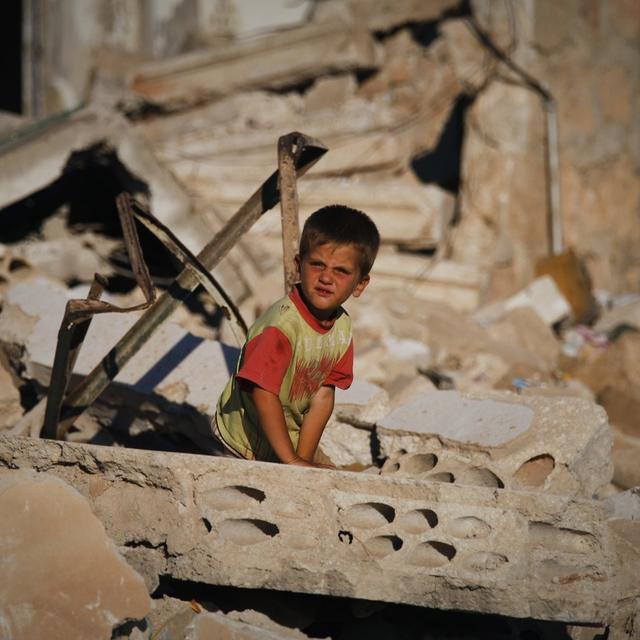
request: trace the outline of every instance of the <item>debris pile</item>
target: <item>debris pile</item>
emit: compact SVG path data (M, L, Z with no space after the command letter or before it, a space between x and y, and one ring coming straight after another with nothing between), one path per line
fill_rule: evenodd
M637 287L640 196L637 149L638 50L632 25L638 10L620 1L600 7L535 3L532 15L518 3L316 1L306 23L256 38L231 40L163 59L132 63L122 52L100 53L89 105L34 122L0 118L0 529L0 552L7 575L0 586L0 628L16 639L38 636L45 624L50 637L163 638L389 637L403 624L408 635L431 624L434 638L458 637L473 629L486 638L548 637L594 638L606 628L617 638L635 638L640 627L639 603L640 303ZM320 444L337 471L300 469L207 456L214 405L237 360L242 336L216 286L249 322L282 293L283 233L278 208L277 141L293 130L292 143L300 221L321 205L340 202L368 212L381 231L382 247L365 295L347 306L354 322L356 380L349 390L336 392L336 409ZM158 220L160 233L138 229L143 265L133 258L117 202L123 191ZM85 335L64 334L68 300L96 301L138 311L95 314ZM568 250L556 251L550 213L554 184L562 193L560 213ZM549 112L559 119L561 166L549 168ZM41 438L46 405L57 385L61 402L50 440ZM156 295L135 289L143 269L163 296L148 310ZM331 618L322 597L342 598L344 612ZM62 335L72 340L67 363L57 364ZM467 611L468 621L446 616L444 610ZM271 609L259 599L285 592ZM53 611L62 625L55 631L47 624Z

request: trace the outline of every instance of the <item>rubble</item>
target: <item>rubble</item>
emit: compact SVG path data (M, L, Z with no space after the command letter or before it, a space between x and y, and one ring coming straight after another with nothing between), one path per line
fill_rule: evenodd
M599 502L538 493L427 482L406 478L306 469L228 459L101 447L0 436L0 462L8 469L34 469L63 478L85 495L116 544L152 550L166 562L164 573L182 580L319 593L475 611L492 611L508 615L596 624L611 621L617 608L619 583L636 565L616 577L605 510ZM623 590L625 598L636 593Z
M461 394L455 391L434 391L419 396L394 410L377 423L376 430L382 456L387 459L382 472L455 483L514 489L536 489L549 493L590 498L611 481L613 470L610 460L611 436L605 412L595 404L579 398L550 398L539 396L521 396L507 392L493 392L489 394Z
M0 349L0 431L14 425L23 413L20 395L18 388L18 382L12 374L10 365L4 351Z
M26 16L31 37L48 24L64 24L64 37L25 42L25 118L0 113L0 201L4 223L0 255L0 485L36 468L35 483L61 489L60 477L83 493L127 563L142 575L154 603L146 622L119 626L112 636L130 640L171 636L304 637L254 613L223 614L213 603L185 605L187 592L215 585L322 594L348 599L363 618L342 634L397 636L399 623L385 615L385 601L436 609L460 610L557 621L555 631L579 640L607 634L631 639L640 626L638 524L638 296L639 190L637 9L622 1L600 6L401 0L326 1L279 9L279 17L244 13L234 0L212 7L179 1L171 8L114 8L99 0L86 12L92 43L76 34L72 14ZM176 453L208 452L209 422L242 340L211 301L197 300L210 316L203 320L184 305L150 339L60 443L14 437L26 412L34 437L40 428L34 405L48 390L59 322L67 298L82 296L95 271L112 276L112 292L131 275L117 257L122 243L97 223L73 219L74 206L91 185L82 171L96 172L112 189L94 213L105 216L119 190L133 191L194 252L216 235L275 166L277 138L294 129L319 137L331 150L298 186L301 222L318 206L340 201L369 213L381 231L383 244L366 295L348 308L354 322L356 380L349 391L337 391L335 411L321 441L322 453L341 468L365 473L316 472ZM544 109L530 78L538 78L557 106L563 232L592 274L602 317L591 326L576 325L569 303L551 277L534 278L547 247ZM282 234L278 213L263 215L214 270L249 322L282 293ZM75 369L74 384L91 372L138 318L138 314L95 317ZM89 106L38 119L52 105L71 107L87 93ZM300 608L287 626L307 627L314 616ZM86 51L99 50L74 64L60 51ZM285 21L293 28L247 38ZM133 450L126 447L164 448L172 453ZM163 287L171 278L163 271L154 282Z
M235 365L239 349L190 334L176 324L166 322L140 351L129 366L120 373L105 402L112 407L111 419L126 406L165 432L173 430L169 416L180 416L180 432L206 448L210 431L209 423L214 414L217 399ZM16 285L8 290L4 310L0 318L0 341L9 344L20 344L26 349L22 359L28 376L45 388L49 386L58 329L68 297L66 288L52 280L40 277ZM99 315L94 318L74 370L76 375L85 376L98 364L104 355L133 325L140 313Z
M288 30L285 39L280 34L270 35L208 51L189 53L171 60L147 64L131 72L129 83L134 93L155 104L174 109L200 102L205 98L220 97L235 91L265 87L278 88L295 85L327 73L357 69L370 69L376 66L376 50L374 41L366 30L354 30L353 26L336 21L303 26Z
M92 512L88 502L64 481L48 474L38 474L26 471L0 472L0 553L2 557L3 579L0 589L0 628L4 637L23 640L39 637L63 640L94 638L110 639L113 625L126 619L142 620L149 610L150 600L141 577L126 564L105 533L104 527Z

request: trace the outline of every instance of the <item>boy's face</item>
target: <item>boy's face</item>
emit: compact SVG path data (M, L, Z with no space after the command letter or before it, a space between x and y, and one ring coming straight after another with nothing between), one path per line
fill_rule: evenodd
M361 276L359 263L360 255L358 250L354 245L335 243L326 243L311 249L309 253L302 257L297 255L296 260L299 269L302 290L306 302L314 316L320 319L328 319L350 296L359 297L366 287L369 281L369 275Z

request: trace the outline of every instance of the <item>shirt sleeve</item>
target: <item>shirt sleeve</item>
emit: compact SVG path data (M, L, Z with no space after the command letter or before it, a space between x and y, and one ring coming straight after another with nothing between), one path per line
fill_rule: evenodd
M281 385L291 361L292 349L288 338L278 329L274 327L267 327L261 333L250 340L245 347L242 364L236 375L237 379L251 382L264 389L277 395L279 394Z
M327 378L324 383L326 385L332 385L342 389L346 389L350 387L353 380L353 341L352 339L347 350L343 356L336 364Z

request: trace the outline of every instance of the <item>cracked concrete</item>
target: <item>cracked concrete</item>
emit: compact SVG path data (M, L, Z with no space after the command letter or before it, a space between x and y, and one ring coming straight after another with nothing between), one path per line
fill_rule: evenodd
M406 478L298 468L192 455L110 448L0 436L0 463L5 470L31 469L65 479L88 499L109 535L121 546L127 546L130 559L142 554L141 571L161 570L174 578L205 583L317 593L414 604L436 608L491 612L519 617L603 624L611 620L617 605L619 577L615 573L616 555L610 541L606 507L596 501L484 487L461 486ZM145 576L151 583L157 576Z

